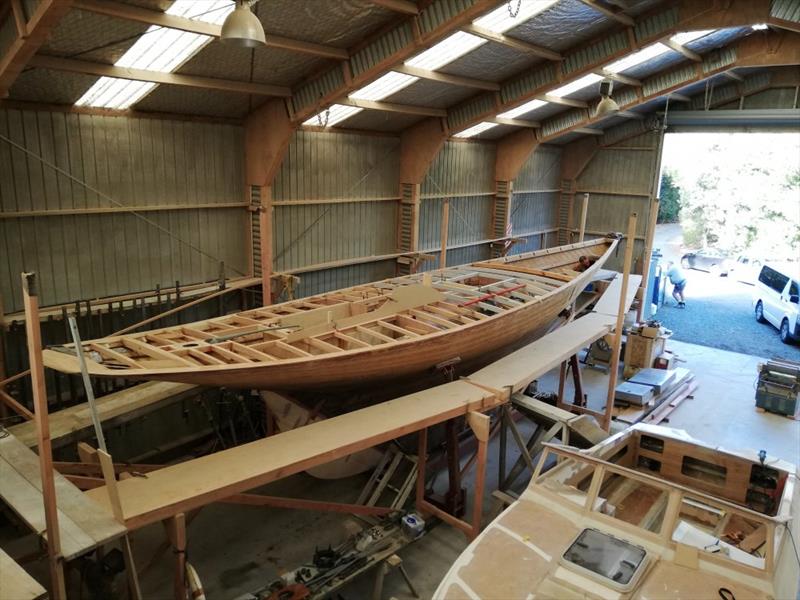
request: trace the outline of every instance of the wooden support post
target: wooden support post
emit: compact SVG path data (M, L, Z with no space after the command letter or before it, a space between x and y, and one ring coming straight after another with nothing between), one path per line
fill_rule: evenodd
M641 321L646 304L650 302L649 284L650 280L649 275L650 266L652 255L653 245L660 203L660 198L655 198L651 200L649 211L648 226L646 234L642 268L642 281L640 285L642 292L642 297L637 310L637 321Z
M447 249L447 243L449 224L449 199L445 198L443 201L442 210L441 235L441 248L439 266L442 269L446 267Z
M485 482L487 449L490 432L490 417L484 414L476 412L470 412L467 417L468 422L478 442L476 472L474 490L472 524L472 531L471 540L478 536L481 526L483 499Z
M186 532L186 521L184 513L181 513L166 521L165 524L171 544L176 555L176 559L173 586L175 600L186 600L186 549L187 545Z
M558 390L557 401L557 407L562 408L566 407L564 400L564 396L566 380L567 368L567 361L562 361L560 365L559 374Z
M260 196L261 204L259 214L260 250L262 285L262 297L264 306L272 304L271 293L272 293L271 282L273 271L272 233L273 229L273 219L272 190L271 186L261 186L260 191Z
M508 428L506 416L506 412L502 410L499 411L500 417L499 459L498 462L498 489L502 489L502 485L506 477L507 444L508 432Z
M416 497L415 502L417 510L421 512L425 499L426 472L427 454L427 428L419 430L418 436L417 471L417 478Z
M611 354L607 400L602 425L603 429L609 432L614 403L615 393L617 382L622 339L622 332L625 314L625 306L635 239L637 213L631 213L629 218L623 267L623 276L618 307L618 313L615 328Z
M582 242L584 241L586 225L589 197L589 193L584 193L582 202L581 207L578 242Z
M96 450L95 455L100 464L109 498L110 503L115 519L125 525L124 513L118 490L113 461L110 455L105 450ZM141 600L142 596L130 541L129 534L122 536L121 542L130 597L135 600Z
M38 437L38 448L44 506L50 579L50 597L55 600L66 599L63 559L61 555L60 534L57 509L57 503L52 462L52 451L49 428L47 396L42 358L42 349L38 294L35 273L22 273L23 296L26 319L25 321L34 405L35 419Z
M586 399L584 396L581 373L577 354L573 354L568 361L572 372L574 387L574 400L573 404L581 407L586 406Z

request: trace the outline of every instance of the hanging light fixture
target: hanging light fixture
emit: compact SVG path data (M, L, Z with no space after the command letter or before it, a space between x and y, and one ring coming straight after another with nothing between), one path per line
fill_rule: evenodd
M221 39L223 43L246 48L253 48L266 44L265 32L259 19L251 10L251 2L247 0L236 0L236 7L226 18L221 29Z
M596 118L605 116L612 113L618 112L620 108L616 101L611 98L611 94L613 90L613 82L609 80L605 80L600 83L600 91L601 99L594 111L593 117Z

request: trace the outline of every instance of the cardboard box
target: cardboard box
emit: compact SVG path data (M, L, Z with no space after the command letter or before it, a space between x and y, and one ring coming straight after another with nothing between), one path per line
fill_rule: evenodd
M654 327L642 325L640 334L644 337L653 339L659 336L661 332L661 327Z

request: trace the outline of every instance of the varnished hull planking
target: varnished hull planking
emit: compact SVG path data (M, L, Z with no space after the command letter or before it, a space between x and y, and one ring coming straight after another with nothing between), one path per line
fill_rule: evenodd
M616 246L616 240L600 240L506 258L370 284L188 325L85 342L84 347L95 360L88 361L91 375L141 380L157 380L236 388L286 390L351 389L432 373L442 362L455 361L457 367L476 368L544 334L563 310L572 304ZM46 350L45 361L50 367L71 373L78 369L75 355ZM262 324L266 327L302 323L296 331L274 333L235 333ZM596 259L593 265L582 273L574 270L578 256L585 253ZM230 332L243 337L221 343L217 341Z

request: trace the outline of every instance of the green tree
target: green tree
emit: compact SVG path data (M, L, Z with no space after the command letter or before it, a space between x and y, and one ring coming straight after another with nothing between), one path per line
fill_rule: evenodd
M679 221L681 206L681 190L676 184L676 175L670 170L666 170L662 177L660 192L660 199L657 223L674 223Z

